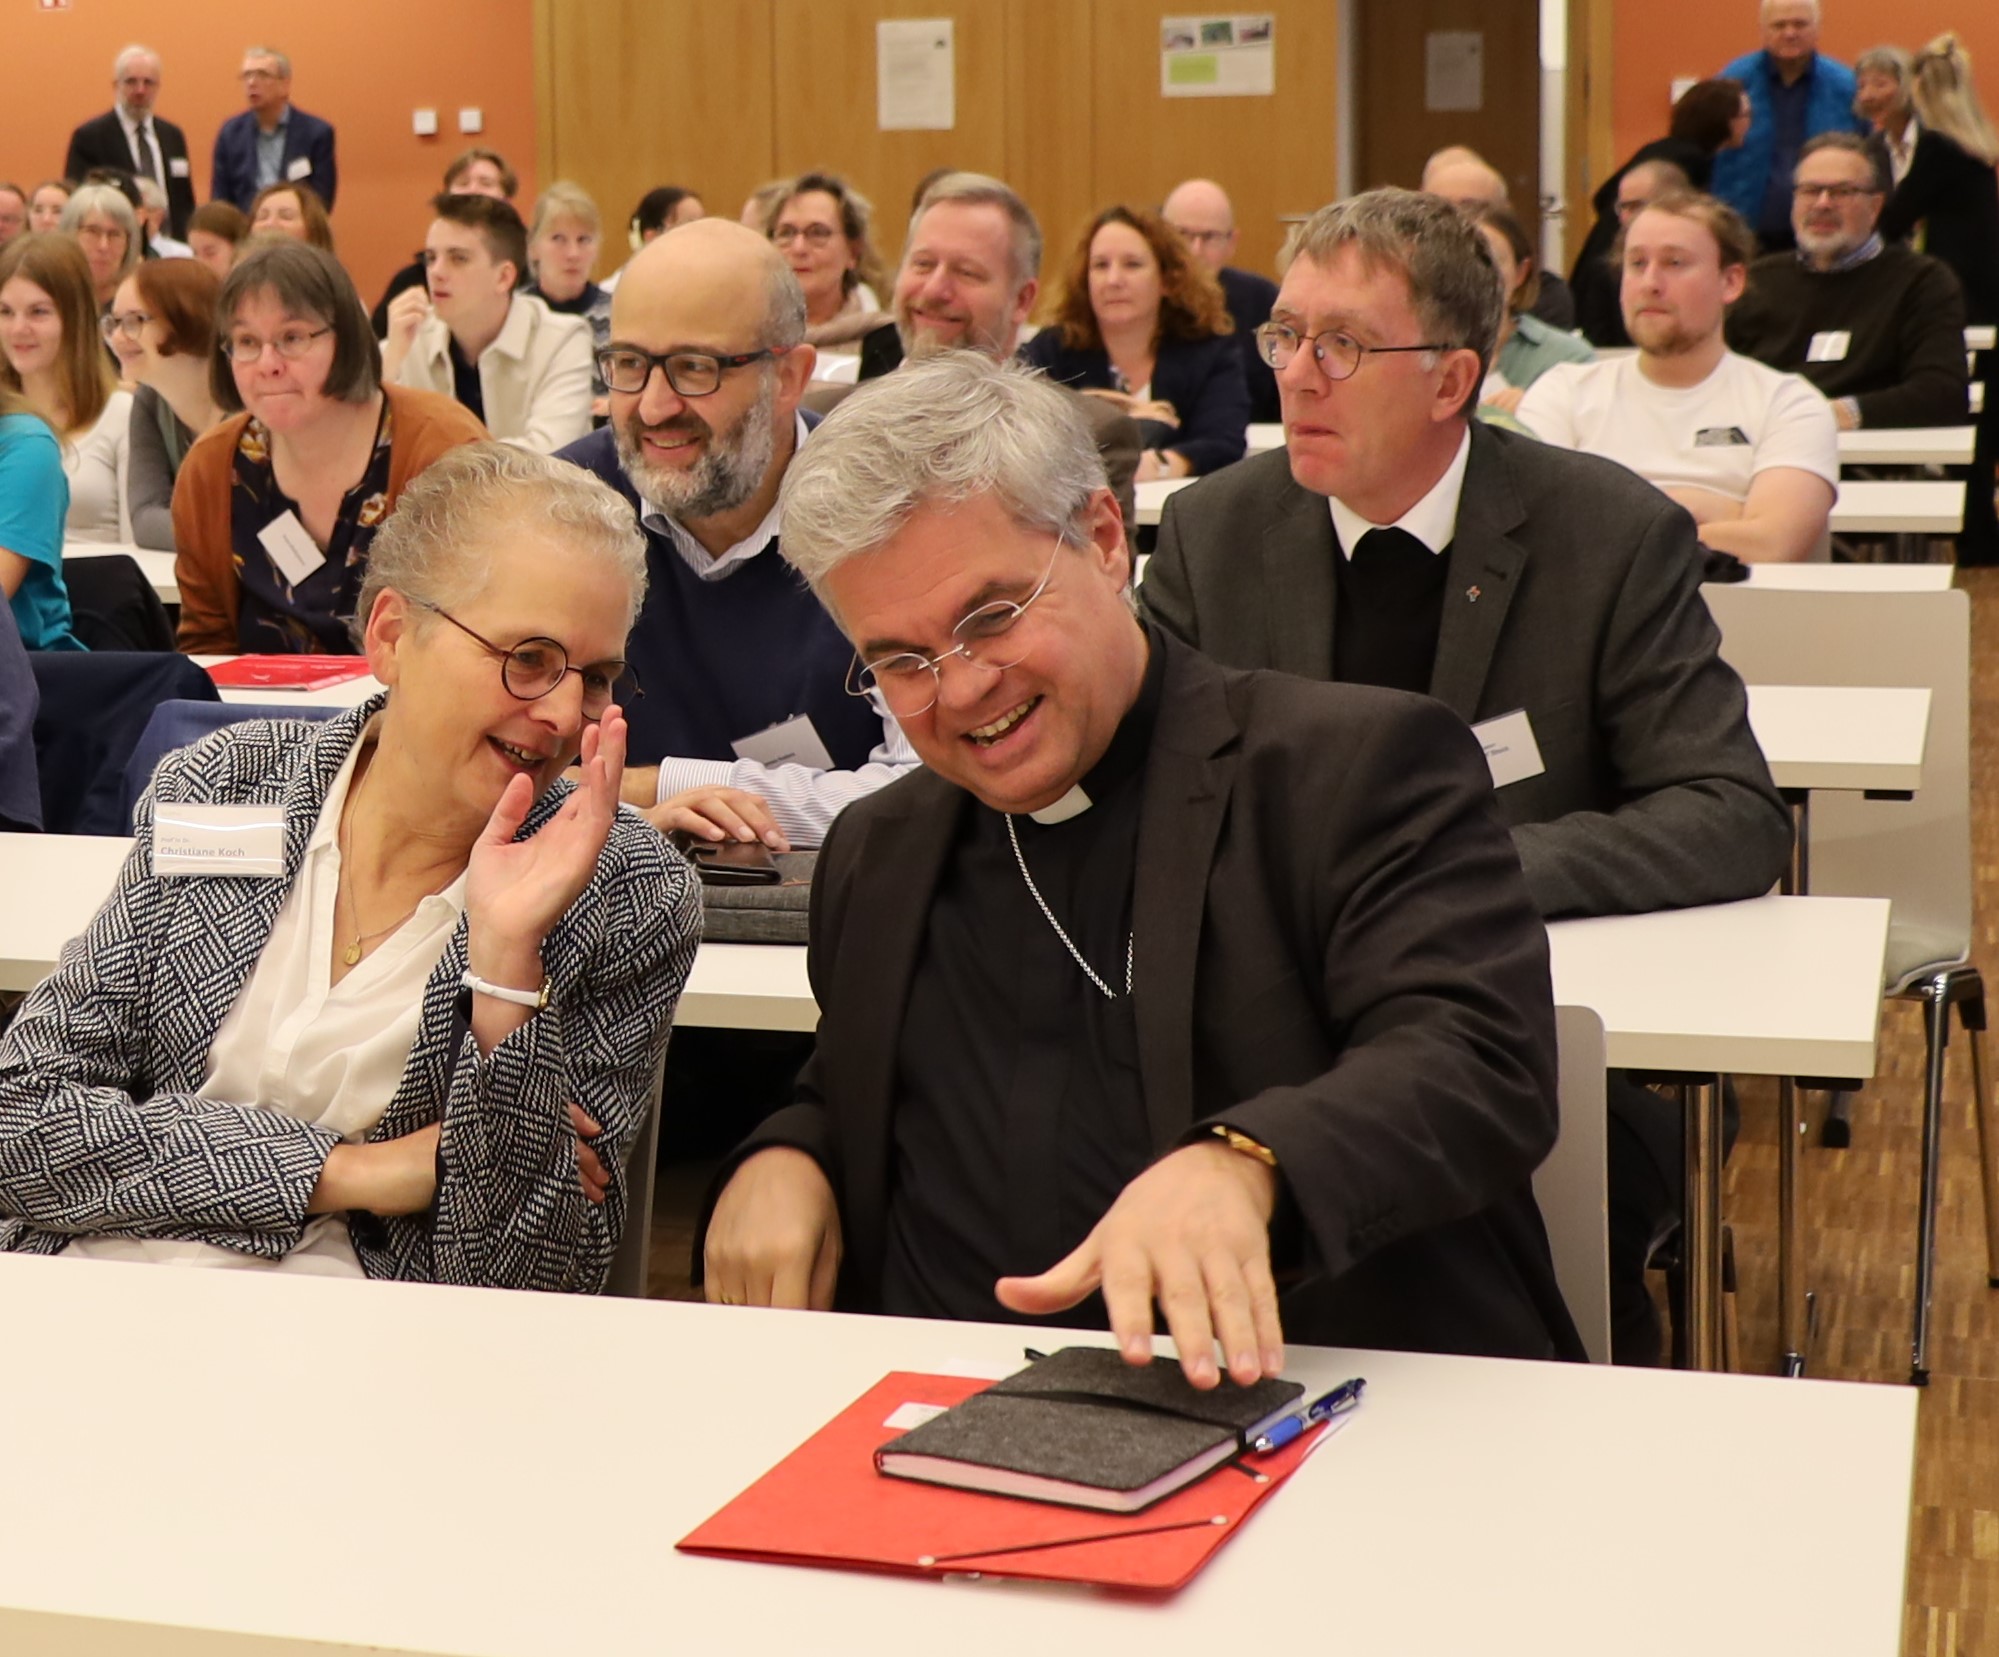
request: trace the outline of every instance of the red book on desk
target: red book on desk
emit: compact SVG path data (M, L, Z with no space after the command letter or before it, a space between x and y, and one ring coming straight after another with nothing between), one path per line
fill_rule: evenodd
M366 676L370 666L364 657L308 654L253 654L229 658L209 666L208 671L214 683L225 688L251 688L306 691L322 689Z
M888 1376L677 1545L681 1551L773 1562L880 1570L922 1576L976 1573L1165 1592L1182 1587L1320 1442L1324 1431L1310 1433L1273 1454L1232 1462L1136 1514L1115 1514L884 1477L874 1467L874 1451L911 1424L900 1412L908 1405L949 1407L989 1384L975 1379L897 1372Z

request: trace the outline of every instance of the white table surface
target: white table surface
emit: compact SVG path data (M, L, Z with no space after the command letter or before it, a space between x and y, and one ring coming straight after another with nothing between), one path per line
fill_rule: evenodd
M65 542L62 555L66 559L124 554L135 560L163 605L179 605L179 593L175 571L176 555L172 552L147 549L123 543Z
M984 1657L1130 1651L1197 1657L1310 1635L1311 1650L1423 1657L1802 1652L1818 1657L1884 1657L1898 1649L1919 1395L1906 1388L1294 1347L1288 1373L1314 1390L1359 1372L1370 1382L1364 1407L1177 1596L1159 1601L1051 1585L922 1580L680 1555L672 1545L891 1369L1000 1375L1020 1366L1022 1348L1092 1339L1067 1332L3 1257L0 1290L14 1362L0 1367L0 1419L33 1427L9 1435L8 1502L0 1505L0 1649L47 1656L174 1653L377 1650L510 1657L675 1651ZM187 1629L241 1632L256 1643L205 1645Z
M1976 428L1968 425L1939 428L1861 429L1838 432L1838 456L1842 465L1861 464L1892 465L1968 465L1972 459Z
M1920 788L1931 697L1929 688L1748 685L1750 724L1778 786L1785 789L1913 792Z
M1841 480L1829 524L1834 533L1956 534L1962 527L1965 484L1961 481L1921 480L1901 481Z
M1968 325L1963 332L1967 351L1991 350L1995 346L1995 327L1989 323L1985 325Z
M1865 1078L1874 1073L1890 905L1886 899L1767 896L1736 903L1642 915L1568 920L1549 925L1555 1002L1594 1009L1605 1023L1608 1063L1627 1069Z
M1847 592L1925 592L1949 590L1954 584L1955 567L1948 563L1805 563L1752 563L1746 566L1749 572L1745 585L1762 589Z
M223 702L242 704L331 708L344 709L358 706L384 687L371 675L364 672L360 677L315 690L306 690L276 686L216 687ZM190 658L201 666L208 667L233 659L227 655L201 654Z
M1165 502L1172 494L1196 481L1192 478L1174 478L1140 482L1135 485L1135 498L1137 521L1140 526L1155 526L1159 523Z

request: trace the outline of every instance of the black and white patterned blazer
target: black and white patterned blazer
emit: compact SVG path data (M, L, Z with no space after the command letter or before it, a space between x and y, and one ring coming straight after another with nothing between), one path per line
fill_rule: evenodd
M30 993L0 1045L0 1251L55 1254L75 1235L112 1234L204 1242L275 1260L299 1242L307 1203L337 1134L277 1112L198 1097L212 1042L266 944L335 776L381 698L326 723L238 723L164 759L135 814L136 842L113 891L82 936L65 945L55 972ZM482 1060L460 1004L467 934L463 918L427 984L417 1036L397 1093L370 1138L394 1139L442 1119L437 1197L430 1211L407 1217L348 1216L355 1248L368 1277L555 1290L600 1290L625 1220L624 1171L701 931L699 886L684 862L645 821L621 809L591 882L542 945L553 1000ZM283 803L285 879L156 876L150 868L153 802ZM568 1102L580 1104L605 1130L594 1144L611 1180L601 1207L583 1198ZM552 815L571 785L563 781L538 800L521 832L530 836Z

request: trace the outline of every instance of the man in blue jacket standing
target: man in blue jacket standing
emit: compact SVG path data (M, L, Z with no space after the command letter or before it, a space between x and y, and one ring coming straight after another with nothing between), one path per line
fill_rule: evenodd
M1753 118L1742 146L1716 155L1710 191L1741 213L1754 229L1763 252L1787 249L1796 245L1791 223L1792 176L1803 145L1808 139L1828 131L1867 132L1867 124L1853 113L1856 78L1850 66L1819 54L1820 6L1817 0L1761 0L1762 48L1730 62L1720 73L1747 88Z
M259 45L246 49L240 73L247 109L223 123L218 132L213 155L211 198L228 201L247 213L260 189L281 181L313 188L329 211L333 208L336 188L335 131L331 123L291 106L291 64L286 54Z

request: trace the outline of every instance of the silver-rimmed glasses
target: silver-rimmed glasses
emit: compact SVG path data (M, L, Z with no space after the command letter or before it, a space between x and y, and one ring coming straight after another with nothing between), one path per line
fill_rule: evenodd
M941 665L955 656L998 672L1016 665L1025 657L1028 641L1016 632L1018 622L1047 589L1064 542L1058 540L1047 567L1030 593L1022 601L996 600L980 605L963 617L952 629L952 646L933 657L914 651L896 652L850 669L848 693L859 697L877 691L892 714L901 719L917 718L935 705L941 690Z

